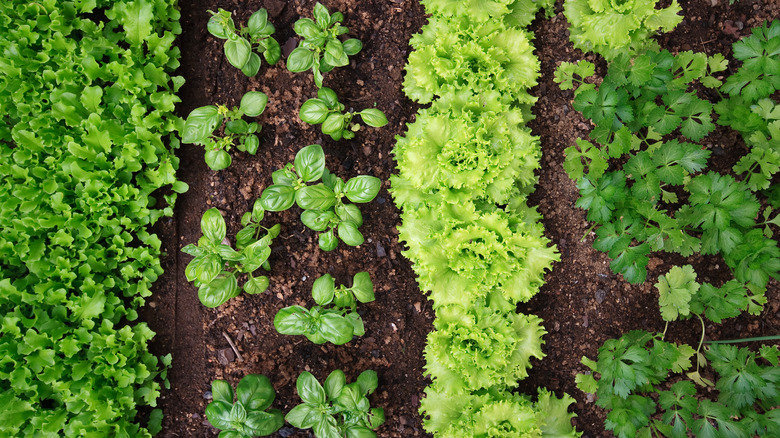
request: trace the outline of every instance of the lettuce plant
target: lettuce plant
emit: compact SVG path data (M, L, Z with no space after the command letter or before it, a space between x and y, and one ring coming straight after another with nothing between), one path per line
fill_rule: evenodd
M267 95L257 91L248 91L242 98L239 106L231 109L223 105L210 105L194 109L187 117L181 134L183 142L203 145L206 149L205 160L208 166L213 170L217 171L227 168L232 162L229 152L238 140L238 150L254 155L259 147L259 139L257 135L262 127L256 122L245 122L242 116L257 117L264 111L268 101ZM218 134L222 130L222 137Z
M368 272L360 272L354 276L352 286L348 288L342 285L336 287L332 276L326 274L315 280L312 289L312 295L317 305L309 309L299 306L292 306L281 309L274 318L274 326L279 333L290 335L303 335L316 344L330 342L336 345L342 345L352 340L354 336L362 336L365 332L363 321L356 309L357 302L366 303L375 301L373 286Z
M257 74L261 65L261 59L258 53L262 54L268 63L273 65L280 59L281 51L279 44L271 35L275 32L275 28L268 20L268 13L263 7L251 15L246 27L243 26L237 29L230 12L220 8L217 12L209 11L212 15L207 26L209 32L216 37L225 40L224 47L224 52L229 63L240 70L247 76L252 77Z
M339 102L336 94L331 88L322 87L318 90L317 97L308 100L300 107L299 116L302 121L311 124L322 124L322 134L330 135L333 140L348 139L354 138L356 132L360 129L360 125L351 122L355 115L359 115L365 124L374 127L381 127L386 125L388 121L383 112L375 108L368 108L356 113L351 109L345 113L345 106Z
M276 395L270 380L266 376L255 374L249 374L242 378L236 387L235 394L230 384L223 380L216 380L212 382L212 400L205 409L207 420L215 427L221 430L219 436L225 438L251 438L271 435L284 425L283 413L277 409L269 409Z
M664 8L655 8L659 0L566 0L564 4L564 13L570 25L570 39L575 47L587 52L595 52L610 61L621 54L632 56L649 49L658 49L658 44L651 37L660 30L666 32L670 31L682 21L681 8L676 0L672 0L671 4Z
M190 244L184 247L182 251L194 257L188 264L185 270L186 278L198 287L198 297L206 307L216 307L239 295L241 290L238 285L237 275L246 274L248 278L242 289L248 294L257 294L264 292L270 283L266 276L254 276L254 272L261 268L270 270L268 259L271 253L270 246L274 238L278 236L280 229L278 224L269 229L258 225L264 216L264 211L259 201L255 201L252 213L245 214L241 221L244 227L236 236L236 249L232 248L226 240L226 224L219 210L215 208L208 209L201 218L201 226L203 236L198 240L198 245ZM261 239L260 235L264 230L266 234Z
M260 199L260 203L266 211L284 211L296 204L302 209L301 220L308 228L321 232L319 236L319 247L325 251L331 251L336 248L339 239L351 246L357 246L363 243L364 239L358 228L363 224L362 214L356 205L343 202L344 197L355 203L368 203L377 196L381 186L380 180L372 176L360 175L346 181L330 173L325 167L325 157L321 145L310 145L297 152L294 163L290 163L272 174L274 184L263 190ZM307 185L321 179L322 183Z
M373 393L378 385L377 373L371 370L363 371L354 383L347 384L345 374L340 370L333 370L322 386L310 372L304 372L299 375L296 384L298 393L303 402L292 409L285 417L287 422L300 429L312 429L316 438L376 438L375 430L381 426L385 420L383 408L371 408L367 396Z
M287 60L287 69L292 72L301 72L311 69L317 86L322 87L323 73L327 73L334 68L348 65L349 61L348 57L357 54L362 48L362 43L357 39L348 39L342 42L338 37L350 31L340 23L344 18L342 12L336 12L331 15L326 7L318 2L314 7L313 12L314 20L307 18L300 18L294 25L294 31L304 39L298 43L298 47L291 52Z

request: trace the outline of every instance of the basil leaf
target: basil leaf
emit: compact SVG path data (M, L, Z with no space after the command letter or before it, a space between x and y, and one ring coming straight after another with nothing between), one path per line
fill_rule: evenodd
M352 38L347 40L342 43L344 52L348 55L352 56L356 54L361 50L363 46L361 41L357 39Z
M351 289L358 301L365 303L375 301L374 288L368 272L359 272L353 276L353 284Z
M271 249L268 245L268 242L261 239L249 245L242 251L244 255L243 272L251 273L260 268L260 266L266 262L271 253Z
M295 194L295 200L299 207L305 210L326 210L332 207L336 204L337 200L334 192L321 183L318 184L304 187L298 190Z
M241 70L244 75L248 77L252 77L256 76L259 71L262 62L260 56L253 52L249 56L246 63L241 67Z
M366 125L373 127L381 127L387 125L388 121L386 117L383 112L375 108L369 108L363 110L359 113L362 119Z
M275 238L279 235L281 226L280 224L275 224L274 226L269 229L268 230L268 235L271 239Z
M329 22L329 26L332 26L339 22L343 21L344 17L342 13L337 11L338 12L333 13L331 17ZM342 26L338 26L339 30L344 27ZM347 31L343 32L346 33Z
M208 254L200 258L193 259L192 265L196 260L200 259L200 264L196 267L197 279L198 281L204 284L212 282L222 270L224 264L221 258L215 254Z
M324 387L327 397L332 400L337 398L346 384L346 378L344 372L338 369L331 372L324 382Z
M337 113L331 113L322 124L321 129L324 134L334 136L340 136L345 124L345 115Z
M251 411L263 411L270 407L275 397L275 392L270 381L266 376L257 374L250 374L243 377L236 387L236 399L247 409Z
M296 176L293 172L286 168L284 168L273 172L272 177L273 183L277 185L292 186L294 185L296 180Z
M362 234L358 231L357 227L354 223L345 221L338 224L338 237L346 244L350 246L359 246L364 242L364 238Z
M183 129L182 138L182 143L202 144L222 122L222 118L218 111L217 107L210 105L194 109L188 116Z
M358 227L362 226L363 221L362 214L357 206L353 204L340 204L335 207L335 212L339 219L343 221L349 221L354 223Z
M236 277L231 273L222 272L219 276L209 283L201 286L198 291L198 295L199 299L204 306L211 308L217 307L240 293L237 283Z
M308 40L321 36L321 32L314 22L314 21L308 18L301 18L295 22L294 27L294 31L305 39Z
M267 211L283 211L289 209L295 202L296 194L296 190L292 187L284 185L275 184L266 188L262 193L260 199L262 207Z
M232 407L232 403L214 400L206 408L205 413L208 420L211 425L218 429L228 430L233 428L232 427L230 415Z
M251 214L251 219L256 222L261 222L264 217L265 210L264 209L259 199L258 199L253 203L253 208Z
M250 278L244 285L244 291L249 294L258 294L262 293L266 291L269 285L269 281L268 277L264 276Z
M330 225L331 220L336 218L335 214L331 211L324 211L324 212L313 210L305 210L301 215L301 220L305 226L315 231L325 231Z
M200 256L205 254L205 250L202 249L193 244L189 244L187 245L181 249L181 251L187 254L194 256Z
M353 329L352 324L343 317L337 314L332 313L328 313L321 316L320 320L320 324L318 328L319 333L328 341L336 345L342 345L352 340L353 336Z
M339 104L338 97L334 90L330 88L326 87L322 87L318 90L317 94L317 98L325 102L330 109L336 109Z
M345 319L352 325L353 329L353 336L361 336L365 334L365 330L362 318L360 316L357 312L351 312L345 315Z
M335 39L330 39L326 45L324 57L323 56L324 61L331 65L336 67L345 66L350 63L341 42Z
M248 413L247 418L244 424L252 430L252 436L267 436L279 430L284 424L284 420L281 411L275 409L267 412L260 411Z
M226 223L219 210L213 207L206 211L202 216L200 225L203 235L211 242L215 245L221 243L226 236Z
M312 98L303 103L299 111L299 118L305 122L313 125L323 123L327 117L330 111L326 103L319 99Z
M263 55L269 65L273 65L277 63L281 57L281 49L279 43L273 38L270 37L264 40L263 45L265 46L265 50L263 51Z
M227 59L231 65L241 70L249 60L251 52L251 44L243 38L236 38L238 39L226 41L224 45L224 51Z
M304 403L298 405L291 409L285 417L286 421L293 426L300 429L307 429L313 427L316 422L318 422L321 416L313 407Z
M347 198L351 201L357 203L362 203L369 202L376 197L381 187L381 181L376 177L365 175L360 175L348 180L345 187Z
M371 408L368 418L369 424L372 429L376 429L382 425L385 421L385 416L383 408Z
M255 155L259 146L259 139L255 134L251 134L244 137L243 144L245 148L247 153L251 155Z
M324 390L318 381L310 372L304 371L299 376L296 383L296 387L299 395L304 402L315 404L323 404L326 400L326 395Z
M243 95L240 104L239 110L244 114L251 117L259 116L265 109L268 101L268 97L265 93L257 91L249 91Z
M332 251L337 247L338 241L334 234L332 229L324 233L321 233L318 240L319 246L323 251Z
M302 72L311 68L314 64L314 53L308 49L300 47L298 47L291 52L287 59L287 69L291 72Z
M236 402L233 406L230 412L229 417L232 422L238 423L242 423L246 420L247 414L245 407L240 403Z
M290 335L299 335L307 333L309 331L308 327L311 322L311 318L307 310L301 306L291 306L279 310L275 316L273 324L278 333Z
M230 120L226 123L225 128L226 132L228 133L241 134L245 134L249 132L249 124L243 120L239 119L237 120Z
M222 170L230 166L232 159L229 154L225 151L220 149L214 150L208 150L205 154L205 161L210 168L215 171Z
M356 382L359 384L360 390L361 395L365 396L369 395L375 391L378 386L378 376L376 372L372 370L366 370L361 373L358 377Z
M230 404L232 404L234 399L234 395L233 390L230 384L223 380L216 380L212 382L212 395L213 401L218 401Z
M322 146L315 144L302 148L296 155L294 162L295 171L301 178L305 182L312 182L321 178L325 168L325 157Z
M223 39L227 39L229 30L222 24L224 17L219 13L212 16L209 20L207 24L207 29L209 33L218 38Z
M313 9L313 15L315 20L318 27L324 30L330 25L330 14L325 6L318 2Z
M315 84L318 88L323 86L323 77L322 73L320 69L319 60L317 59L313 59L313 66L312 71L314 79Z
M325 416L322 421L320 421L314 425L313 430L316 438L342 438L342 436L338 429L336 425L328 421L329 420L335 423L335 419L331 416Z
M330 304L334 297L335 291L335 282L333 277L329 274L325 274L314 281L312 289L312 295L316 303L322 306Z
M262 8L252 14L248 20L247 25L248 30L250 35L254 36L258 36L262 35L261 32L265 29L268 24L268 14L266 8Z

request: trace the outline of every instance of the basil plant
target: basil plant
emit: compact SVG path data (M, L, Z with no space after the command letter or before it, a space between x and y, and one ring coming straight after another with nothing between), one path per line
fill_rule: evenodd
M206 148L205 161L212 170L218 171L226 168L233 162L228 151L238 142L237 150L254 155L259 147L259 134L262 127L256 122L247 122L241 118L245 116L256 117L262 114L266 107L268 100L267 94L256 91L250 91L243 95L239 106L229 110L225 105L210 105L197 108L192 111L186 119L182 134L182 142L202 145ZM221 130L223 135L218 135Z
M357 54L362 48L362 43L357 39L348 39L342 42L338 37L350 31L339 23L344 19L342 12L336 12L331 15L326 7L318 2L313 9L314 20L307 18L300 18L294 25L295 32L303 38L295 49L289 55L287 61L287 69L292 72L301 72L312 69L316 86L322 87L323 73L330 72L333 68L349 65L348 57Z
M367 370L360 374L355 382L347 384L345 374L340 370L334 370L326 379L322 386L310 372L304 372L299 375L296 385L302 403L294 407L285 417L287 422L299 429L313 429L314 435L318 438L377 438L375 431L385 422L384 410L380 408L371 408L367 396L374 392L378 385L377 373L372 370Z
M358 229L363 223L362 214L357 206L344 202L344 198L354 203L368 203L376 197L381 187L381 181L376 177L364 175L357 176L346 181L331 174L325 167L325 157L321 146L316 144L305 147L298 152L293 163L289 163L283 168L272 173L273 183L261 193L260 202L265 211L284 211L296 204L302 209L301 220L306 227L319 232L319 247L325 251L332 251L338 246L338 238L350 246L360 246L365 239ZM308 185L322 179L321 183Z
M351 109L345 113L345 106L339 102L336 94L331 88L323 87L318 90L317 97L307 100L302 106L299 112L300 120L310 124L321 124L322 133L331 136L332 140L349 139L354 138L356 132L360 129L360 125L351 122L355 115L359 115L365 124L372 127L381 127L387 125L388 121L384 113L377 108L368 108L356 113Z
M342 345L352 340L354 336L362 336L365 332L363 320L356 310L356 302L366 303L374 301L375 297L372 283L368 272L360 272L353 277L353 286L348 288L343 285L336 287L333 277L327 273L315 280L312 289L312 295L317 305L309 309L297 305L284 308L277 313L274 319L274 327L280 334L295 335L303 335L316 344L330 342L336 345Z
M281 53L280 45L271 35L275 32L275 28L268 20L268 15L266 9L262 8L251 15L246 27L236 28L230 12L220 8L217 12L209 11L212 15L207 25L208 32L218 38L226 40L224 44L224 52L229 63L243 72L247 77L254 77L258 72L262 62L258 53L262 54L268 64L273 65L280 59Z
M275 391L270 381L266 376L255 374L248 374L238 384L234 394L233 389L229 383L223 380L216 380L212 382L212 394L213 400L206 408L206 416L209 422L216 428L221 430L219 438L248 438L271 435L284 425L283 413L277 409L268 409L275 398Z
M185 270L186 278L197 286L199 300L207 307L216 307L239 295L241 291L238 285L238 275L248 276L243 288L246 293L257 294L264 292L268 288L269 280L267 276L255 276L254 272L261 268L270 270L268 259L271 253L270 245L280 231L280 224L275 225L269 229L258 224L263 219L264 211L259 202L255 202L252 212L247 212L242 218L243 229L236 235L236 249L232 248L226 238L226 224L219 210L215 208L208 209L201 218L201 226L203 235L198 241L198 245L190 244L184 247L182 251L194 257L188 264Z

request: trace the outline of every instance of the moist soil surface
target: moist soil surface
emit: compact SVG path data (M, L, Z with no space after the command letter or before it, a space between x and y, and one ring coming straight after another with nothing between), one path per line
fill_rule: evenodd
M301 16L311 16L314 0L182 1L181 69L187 84L181 89L180 116L185 117L194 108L210 104L237 105L245 91L258 90L269 95L268 109L257 119L263 127L257 155L231 150L233 164L218 173L206 167L202 146L182 145L179 177L191 186L189 192L180 196L173 218L158 224L155 230L163 240L165 274L156 285L155 294L141 315L157 333L152 349L159 354L173 353L170 383L159 402L165 413L162 437L215 437L218 433L204 417L212 380L225 379L234 385L247 373L268 375L278 393L273 406L286 412L299 403L294 381L301 372L310 371L321 381L334 369L343 369L351 382L365 369L377 370L380 388L370 398L372 406L384 407L387 421L377 432L380 437L426 436L418 410L428 380L423 374L423 348L434 317L430 304L419 290L409 261L402 256L398 236L399 213L388 193L390 175L396 171L390 150L420 107L404 96L402 86L409 39L427 21L422 7L417 0L331 0L324 3L330 10L343 12L350 37L360 38L365 48L346 66L325 75L324 85L335 90L343 104L356 110L375 106L385 112L390 123L382 128L362 128L353 140L336 141L298 119L298 108L317 91L310 72L292 74L284 68L284 59L297 42L292 24ZM608 257L592 248L593 236L583 210L576 208L577 188L563 170L564 149L589 132L590 124L571 108L572 92L559 90L552 77L559 62L590 59L603 75L605 63L574 49L568 39L568 26L559 0L554 18L538 17L532 28L541 67L532 132L540 137L543 151L538 187L531 200L543 215L546 233L562 254L539 294L518 310L543 317L547 332L544 349L548 357L534 362L530 377L520 383L520 392L535 393L538 385L576 398L574 424L588 437L612 436L604 429L605 412L575 386L574 376L587 370L579 363L583 355L594 358L601 343L633 329L663 331L654 284L673 264L693 263L701 279L720 285L731 277L722 260L694 256L688 260L659 253L651 259L646 283L632 286L610 271ZM242 295L213 310L199 303L196 288L185 279L184 270L191 257L180 252L182 247L199 239L202 212L214 206L224 214L232 243L241 217L272 181L270 173L292 161L298 149L314 143L323 145L329 171L346 179L363 173L382 179L382 189L374 202L360 205L365 221L361 231L367 239L357 248L342 244L332 253L319 250L316 233L302 226L297 207L281 213L267 213L262 225L281 224L282 231L272 244L270 288L261 295ZM312 281L328 272L341 284L349 285L353 274L367 270L375 285L376 301L359 306L367 332L344 346L316 345L301 337L276 334L271 321L278 310L292 304L311 306ZM743 0L731 6L727 0L681 1L685 20L672 32L659 37L660 46L674 52L690 50L731 55L731 44L768 19L780 17L778 1ZM210 10L227 9L240 24L261 6L267 9L283 52L283 60L271 67L264 63L256 77L249 79L225 60L221 41L205 32ZM770 281L764 313L755 317L742 316L707 328L707 339L729 339L780 333L780 285ZM702 142L714 152L709 166L725 173L747 150L737 134L720 128ZM701 331L696 321L671 324L666 340L697 345ZM274 437L312 437L311 433L285 426Z

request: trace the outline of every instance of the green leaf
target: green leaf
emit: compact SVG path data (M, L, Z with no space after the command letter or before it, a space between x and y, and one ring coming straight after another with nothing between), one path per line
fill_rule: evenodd
M369 202L376 197L381 187L381 181L376 177L364 175L360 175L352 178L347 181L345 188L346 195L349 200L356 203L364 203Z
M332 137L336 140L340 139L342 135L342 131L345 127L345 115L338 113L330 113L322 124L321 128L323 133Z
M240 381L236 388L236 395L237 401L241 403L249 411L263 411L270 407L275 397L275 392L270 381L266 376L257 374L248 374Z
M233 390L230 384L223 380L214 380L212 383L212 397L214 401L218 401L223 402L228 404L232 404L234 400L234 395Z
M296 406L285 416L285 420L293 426L300 429L307 429L312 427L320 420L320 415L313 406L303 403Z
M304 182L312 182L321 178L325 169L325 156L322 147L316 144L312 144L303 148L297 153L294 161L295 171Z
M303 210L317 210L321 211L326 210L332 207L336 204L337 200L335 193L321 183L318 184L304 187L298 190L295 194L295 201Z
M240 104L240 111L246 115L252 117L256 117L263 113L268 101L268 96L264 93L256 91L249 91L243 95Z
M283 211L288 209L295 203L296 191L294 188L286 185L275 184L266 188L262 193L260 199L261 204L266 211Z
M244 291L249 294L259 294L265 292L269 286L269 281L268 277L264 276L250 278L244 285Z
M124 34L127 41L136 46L140 46L145 40L149 38L153 30L152 22L154 19L154 4L146 0L134 0L124 4L122 11L121 23L125 30Z
M323 338L335 345L342 345L352 340L353 336L353 325L343 317L337 314L329 313L321 315L320 322L318 329Z
M222 272L219 276L209 283L201 286L198 291L198 295L199 299L204 306L211 308L217 307L226 302L230 299L236 297L240 292L238 286L236 277L231 273Z
M323 306L331 303L335 293L335 282L333 278L330 274L325 274L314 281L312 289L312 295L316 303Z
M296 387L299 395L303 401L309 403L317 405L320 404L325 403L326 399L326 395L324 390L315 377L311 373L304 371L299 376L296 382Z
M681 267L677 266L672 267L668 273L659 277L659 281L655 285L659 292L659 304L661 311L662 318L666 321L672 321L676 320L680 317L690 316L690 303L691 299L699 289L700 285L696 281L696 274L691 265L685 265Z
M267 412L249 412L245 423L246 427L252 429L252 435L267 436L272 434L284 426L284 419L280 410L273 409Z
M311 69L314 65L314 53L308 49L300 47L298 47L291 52L287 60L287 67L290 72L302 72Z
M330 110L325 102L319 99L313 98L306 101L301 107L299 113L299 118L303 121L310 124L320 124L324 122L330 113Z
M331 223L336 219L336 215L331 211L304 210L301 215L301 222L307 227L315 231L324 231L331 227Z
M250 16L247 23L247 27L250 35L255 36L261 36L269 23L268 20L268 14L266 8L261 8ZM273 31L269 33L267 34L273 33Z
M243 38L237 38L233 40L228 38L224 45L224 50L226 57L230 64L236 68L241 69L248 63L252 52L250 43Z
M363 303L373 302L375 298L374 293L374 288L368 272L360 272L354 275L352 288L351 289L357 300Z
M227 19L222 13L222 12L212 15L207 24L207 30L213 35L218 38L223 39L228 39L228 33L232 31L225 26L222 22L233 21L230 17L231 13L227 12Z
M339 219L343 221L349 221L354 223L358 227L362 226L363 220L362 215L358 207L353 204L337 204L335 208L335 212Z
M320 3L318 1L313 8L313 15L315 20L318 27L322 29L326 29L330 24L330 15L327 8Z
M602 151L590 142L578 138L575 143L578 145L566 148L564 152L566 157L563 166L570 178L576 181L583 177L586 174L585 169L586 165L588 169L587 174L590 179L597 180L602 176L608 167L607 158L603 156Z
M214 400L206 408L205 413L209 423L217 429L226 430L232 429L231 418L230 414L233 406L232 403L228 403Z
M576 63L562 62L555 71L554 81L559 84L562 90L569 90L574 88L574 81L581 83L583 83L584 79L595 74L595 68L594 64L588 61L582 60Z
M213 207L206 211L202 216L200 224L203 235L211 242L215 245L221 243L226 236L226 223L221 213L217 208Z
M362 119L366 125L373 127L380 127L384 126L388 124L388 120L383 112L375 108L369 108L363 110L359 113Z
M222 122L222 118L219 114L218 110L216 106L203 106L195 109L189 114L185 122L182 135L182 142L186 143L203 144L207 138L211 135Z
M281 56L281 48L278 42L272 37L267 37L263 42L264 47L265 45L265 50L263 51L263 55L269 65L274 65L280 60Z
M291 306L279 310L274 318L274 327L280 334L295 335L299 335L308 333L311 320L308 310L300 306Z
M333 400L337 399L346 383L346 377L343 371L338 369L331 372L324 382L324 388L327 396L329 400Z
M345 54L349 56L353 56L362 50L363 46L361 41L357 39L353 38L352 39L348 39L342 43Z
M356 380L360 389L360 394L364 396L370 395L375 391L378 386L378 376L376 372L372 370L366 370L361 373Z
M250 53L249 57L246 63L240 68L243 74L248 77L252 77L256 76L259 71L261 64L261 59L258 54L254 53Z
M230 156L227 152L223 150L218 149L216 150L208 150L205 154L205 161L210 168L215 171L223 170L231 165L232 161Z
M338 244L338 240L334 234L332 229L324 233L321 233L318 240L319 246L323 251L331 251L335 249Z
M339 109L339 104L338 97L334 90L330 88L326 87L322 87L318 90L317 95L318 99L322 100L330 109Z
M363 426L352 426L347 429L346 434L347 438L376 438L377 434L368 428Z
M320 30L314 22L314 21L308 18L301 18L294 23L294 31L300 36L304 37L304 39L309 40L316 38L321 36L322 34Z
M345 243L350 246L357 246L361 245L364 241L364 237L359 231L357 227L354 223L350 222L340 222L338 226L338 237Z

